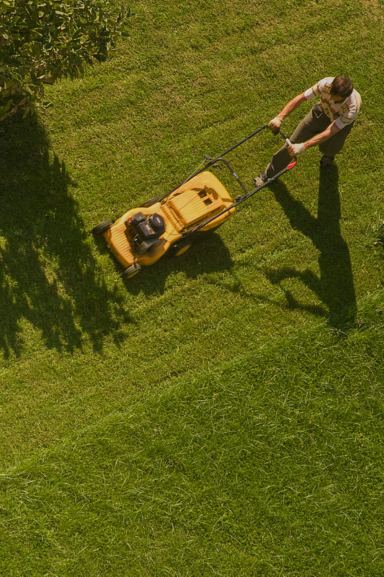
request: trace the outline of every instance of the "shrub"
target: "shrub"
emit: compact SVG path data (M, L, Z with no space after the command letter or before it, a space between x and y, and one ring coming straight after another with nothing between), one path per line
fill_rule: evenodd
M110 50L114 49L117 36L128 34L123 30L130 12L123 8L117 14L110 10L107 3L99 0L0 0L0 120L19 109L23 109L25 114L34 109L41 100L44 93L44 85L53 83L63 77L77 78L82 75L86 64L91 65L96 61L105 61Z

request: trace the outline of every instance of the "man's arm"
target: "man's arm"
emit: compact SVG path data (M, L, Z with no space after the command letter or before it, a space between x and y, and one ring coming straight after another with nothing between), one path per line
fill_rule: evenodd
M288 152L292 158L299 154L303 153L308 149L312 147L320 144L330 138L339 131L339 130L333 122L326 130L320 133L309 140L303 143L299 144L293 144L288 147Z
M302 103L306 101L306 100L303 94L300 94L290 101L283 109L274 119L270 121L268 125L270 129L274 132L278 132L278 131L283 120L292 112L299 107Z
M304 143L304 149L307 150L307 149L320 144L330 138L339 131L334 122L326 129L326 130L312 138Z

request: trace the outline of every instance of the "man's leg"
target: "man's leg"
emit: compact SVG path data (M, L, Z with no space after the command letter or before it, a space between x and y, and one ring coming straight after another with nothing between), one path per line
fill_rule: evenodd
M345 141L347 137L351 131L354 123L349 124L335 134L328 140L324 142L319 145L319 150L324 154L319 164L324 167L331 165L336 154L338 154L342 149L344 145Z
M319 105L315 105L312 109L299 124L293 133L290 139L291 143L301 143L324 131L330 123L329 119L327 117L322 111ZM281 149L274 154L264 173L265 176L269 179L285 168L292 160L288 152L286 143Z

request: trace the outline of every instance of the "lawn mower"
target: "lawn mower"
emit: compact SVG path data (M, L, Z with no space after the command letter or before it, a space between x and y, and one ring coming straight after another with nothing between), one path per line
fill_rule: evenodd
M137 274L143 267L152 265L167 252L171 252L175 257L187 251L194 242L203 236L216 230L233 215L237 207L297 164L295 159L284 169L251 192L248 191L227 160L223 157L269 126L264 125L214 159L205 155L206 163L204 167L196 171L182 183L162 196L150 199L139 207L128 210L113 224L110 220L103 221L92 229L92 234L103 235L109 248L124 268L123 277L130 278ZM224 186L208 168L217 166L222 162L228 169L244 192L233 200ZM280 135L290 144L284 133L280 130Z

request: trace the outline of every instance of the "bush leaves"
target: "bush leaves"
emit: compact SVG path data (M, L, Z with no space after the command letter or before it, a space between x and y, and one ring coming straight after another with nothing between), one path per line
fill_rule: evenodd
M9 0L0 2L0 120L20 109L26 114L35 108L44 95L44 84L51 84L63 77L75 78L82 75L85 64L92 65L95 60L100 62L105 61L110 51L114 49L117 36L128 35L123 29L130 15L129 10L122 8L118 14L114 14L101 0L68 0L60 3L56 0Z

